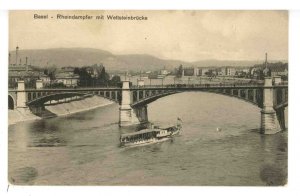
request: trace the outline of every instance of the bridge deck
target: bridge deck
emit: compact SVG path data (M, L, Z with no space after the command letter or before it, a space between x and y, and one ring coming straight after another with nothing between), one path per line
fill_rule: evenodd
M116 87L106 87L84 88L70 88L48 89L31 89L21 90L13 89L9 89L9 92L66 92L87 91L112 91L131 90L193 90L214 89L250 89L265 88L263 89L270 88L288 88L288 84L284 84L273 86L268 86L253 84L254 85L248 84L229 84L231 85L225 84L217 84L219 85L211 84L207 84L203 85L162 85L140 86L133 86L129 89L124 89Z

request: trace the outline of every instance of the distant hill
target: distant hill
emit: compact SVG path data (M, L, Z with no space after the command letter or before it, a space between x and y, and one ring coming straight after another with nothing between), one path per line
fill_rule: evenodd
M45 67L55 65L56 67L73 66L80 66L98 64L102 63L108 71L142 70L142 71L163 69L161 68L165 67L168 69L172 69L179 66L181 64L184 66L197 66L201 67L206 66L208 67L213 66L252 66L256 64L260 64L260 61L228 61L210 60L206 60L194 62L186 62L178 60L171 60L161 59L150 55L144 54L115 55L107 51L98 49L86 48L54 48L52 49L24 50L19 50L19 56L22 60L22 63L25 63L25 58L28 57L28 63L35 66L41 67ZM11 63L15 63L15 51L10 51L11 55Z

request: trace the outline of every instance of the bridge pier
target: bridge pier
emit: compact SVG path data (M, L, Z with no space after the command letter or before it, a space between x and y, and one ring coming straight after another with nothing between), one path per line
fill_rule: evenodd
M18 91L16 97L17 108L24 108L28 107L26 105L26 99L25 86L25 82L23 80L19 80L18 82L18 86L17 87Z
M38 105L36 106L32 106L30 107L30 111L34 114L38 116L42 116L44 111L45 111L45 109L44 105Z
M281 130L285 130L286 129L285 122L285 108L283 108L285 107L281 108L277 110L276 111L277 118L280 126Z
M268 88L264 88L263 95L264 96L263 101L263 108L261 111L261 133L264 134L272 134L276 133L280 131L280 127L276 112L273 107L273 99L274 97L272 85L272 78L268 77L266 77L264 87L270 87Z
M148 121L147 108L147 106L145 106L134 108L131 107L132 101L132 94L130 90L129 83L129 81L123 81L122 90L122 99L121 104L119 110L119 127L128 126L139 124ZM139 97L139 93L137 91L137 97Z
M286 129L285 124L285 111L284 113L285 108L283 107L279 109L276 109L276 113L277 117L280 127L281 130L285 130ZM285 89L274 89L274 99L273 104L274 106L278 104L278 93L280 90L281 94L281 98L283 103L285 102ZM274 83L275 85L279 85L282 81L280 76L275 76L274 79Z
M282 101L283 103L287 101L286 98L286 89L282 89Z
M144 123L148 122L148 116L147 109L147 105L146 105L136 108L133 109L133 113L135 114L139 121L139 123Z

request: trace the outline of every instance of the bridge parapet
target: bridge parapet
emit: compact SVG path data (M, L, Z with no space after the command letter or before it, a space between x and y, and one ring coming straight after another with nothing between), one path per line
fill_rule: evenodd
M176 84L158 85L147 85L141 86L135 85L137 86L132 86L131 89L154 89L152 88L159 89L163 89L172 88L176 89L181 88L220 88L245 87L263 87L264 85L265 84L247 83L220 83L216 84Z

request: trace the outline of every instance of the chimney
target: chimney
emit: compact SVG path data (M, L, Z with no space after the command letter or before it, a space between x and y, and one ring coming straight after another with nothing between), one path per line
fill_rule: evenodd
M265 67L267 67L268 61L267 63L267 58L268 54L266 52L265 54Z
M9 55L8 64L11 65L11 53L9 53Z
M25 64L26 68L26 72L28 72L29 65L28 64L28 57L26 57L26 61Z
M17 66L18 62L18 55L19 47L17 45L16 50L16 61L15 63Z

